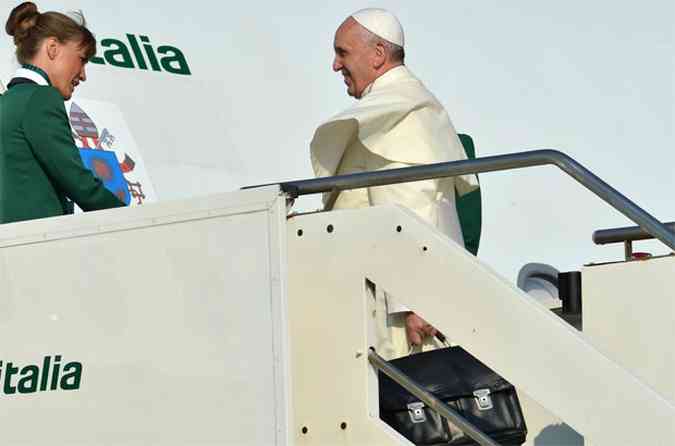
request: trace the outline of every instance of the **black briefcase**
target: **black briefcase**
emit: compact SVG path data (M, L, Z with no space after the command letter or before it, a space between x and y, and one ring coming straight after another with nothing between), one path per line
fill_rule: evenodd
M511 384L460 347L456 346L412 355L390 361L395 366L499 444L504 445L520 445L525 442L527 430L521 407L515 389ZM476 445L477 443L452 424L380 371L379 376L380 418L413 443L417 445Z

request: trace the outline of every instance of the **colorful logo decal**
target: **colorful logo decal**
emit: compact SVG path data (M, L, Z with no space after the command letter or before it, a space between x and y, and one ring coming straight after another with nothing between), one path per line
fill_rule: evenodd
M128 205L133 198L138 205L142 204L146 198L141 182L130 182L124 174L134 171L135 163L128 154L124 153L124 159L120 161L117 157L114 145L115 138L106 127L99 133L97 126L93 121L76 103L72 103L69 116L73 130L73 136L80 149L80 154L84 165L96 175L104 184L107 188Z
M90 170L102 181L106 188L113 192L118 198L128 205L131 199L131 195L120 165L114 152L103 150L88 149L80 148L80 154L84 165Z

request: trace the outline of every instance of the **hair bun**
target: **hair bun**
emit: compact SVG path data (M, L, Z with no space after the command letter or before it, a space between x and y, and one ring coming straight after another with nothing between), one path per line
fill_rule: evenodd
M15 37L15 43L23 37L30 28L34 26L37 18L40 14L36 5L31 2L24 2L12 10L6 23L5 29L7 34Z

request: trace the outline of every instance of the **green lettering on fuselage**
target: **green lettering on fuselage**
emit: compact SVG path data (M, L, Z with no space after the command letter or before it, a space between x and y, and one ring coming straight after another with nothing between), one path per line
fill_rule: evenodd
M5 362L0 360L0 394L8 395L23 394L29 394L38 392L63 390L70 391L79 389L81 384L83 372L83 365L79 362L70 362L61 367L61 355L52 356L43 357L42 367L36 364L30 364L23 366L15 366L13 362Z
M158 72L164 71L169 73L181 75L192 75L185 54L179 49L173 46L163 45L154 50L149 38L144 35L136 36L132 34L126 34L127 43L117 39L107 38L100 40L101 54L91 59L90 63L101 65L109 65L117 67L144 70L150 70Z
M122 41L114 39L103 39L101 42L101 46L106 49L104 52L104 61L113 66L127 68L135 68L129 51ZM92 62L96 63L93 59Z

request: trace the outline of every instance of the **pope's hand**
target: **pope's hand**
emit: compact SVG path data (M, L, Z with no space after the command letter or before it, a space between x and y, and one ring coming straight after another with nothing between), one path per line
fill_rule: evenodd
M414 345L421 345L425 337L430 336L436 336L437 330L423 319L414 313L412 312L408 312L405 318L406 332L409 344Z

